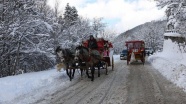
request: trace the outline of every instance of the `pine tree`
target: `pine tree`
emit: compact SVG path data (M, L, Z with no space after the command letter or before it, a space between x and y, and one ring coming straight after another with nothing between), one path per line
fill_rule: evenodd
M70 26L75 24L78 18L78 12L75 7L71 7L68 2L65 8L64 19L68 27L69 26Z

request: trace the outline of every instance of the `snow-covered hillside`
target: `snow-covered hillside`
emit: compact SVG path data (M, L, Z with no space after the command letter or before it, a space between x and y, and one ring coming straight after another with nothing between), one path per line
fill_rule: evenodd
M118 37L116 37L113 43L114 44L115 52L118 53L122 51L124 49L125 45L125 41L130 40L144 40L146 44L146 47L151 47L155 50L159 50L157 49L162 48L163 44L163 34L166 27L166 22L164 19L163 21L159 20L160 21L154 21L145 23L136 27L125 32L120 34Z

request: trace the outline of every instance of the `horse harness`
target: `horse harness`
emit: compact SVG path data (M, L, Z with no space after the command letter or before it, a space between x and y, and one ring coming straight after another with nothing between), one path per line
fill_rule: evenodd
M82 55L82 59L88 62L90 62L91 58L89 54L88 56L90 57L88 59L83 55L84 53L83 49L87 50L88 52L90 51L86 48L82 46L79 46L82 48L79 49L81 54L82 54L81 57ZM81 59L81 61L82 61L82 60Z

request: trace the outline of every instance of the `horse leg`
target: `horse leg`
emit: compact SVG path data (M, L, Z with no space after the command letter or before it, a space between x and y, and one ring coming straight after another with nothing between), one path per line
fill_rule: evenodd
M98 77L100 77L100 67L102 67L103 66L101 61L99 61L98 64Z
M94 73L95 69L93 65L91 68L91 75L92 73L91 81L94 81Z
M80 68L81 75L81 79L84 79L82 78L83 76L83 70L84 69Z
M106 61L105 65L106 71L105 75L108 75L108 65Z
M73 80L75 72L75 67L73 70L72 77Z
M72 79L72 69L70 67L70 74L69 72L70 77L69 75L70 78L70 82Z
M66 69L66 73L70 79L70 76L69 69Z
M89 70L87 67L86 71L86 75L87 73L88 78L92 78L89 76L88 70Z
M98 66L98 77L100 77L100 66Z

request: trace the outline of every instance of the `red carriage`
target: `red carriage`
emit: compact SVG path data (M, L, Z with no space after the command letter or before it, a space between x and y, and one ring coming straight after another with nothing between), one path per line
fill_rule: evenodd
M137 40L133 40L135 41L126 41L125 44L126 42L127 52L128 52L127 55L127 66L131 60L132 59L137 60L135 61L140 60L141 60L144 65L145 61L145 42L143 41Z
M80 45L76 47L75 52L74 54L67 49L62 49L59 45L55 51L59 57L61 62L61 63L57 65L58 70L59 69L63 67L66 68L67 75L68 75L71 81L74 76L75 70L76 69L80 69L81 73L81 78L83 70L86 70L86 73L89 79L90 77L92 82L94 79L94 72L96 67L98 70L98 78L100 75L100 68L106 69L106 75L107 73L107 68L108 66L112 66L112 71L114 67L113 51L112 48L113 48L112 44L106 40L104 40L103 38L97 39L97 43L98 47L96 53L100 52L100 55L90 53L96 50L89 50L88 47L88 40L83 42L83 45ZM91 71L91 76L89 76L89 68ZM101 58L100 56L101 54Z
M95 39L97 40L97 44L98 46L97 50L100 54L102 58L102 60L101 60L103 63L104 64L103 67L104 68L107 70L107 67L111 66L113 71L114 65L113 51L112 47L113 49L113 47L112 43L107 40L106 40L102 38L97 38L99 39ZM88 40L87 40L83 42L83 46L88 47Z

